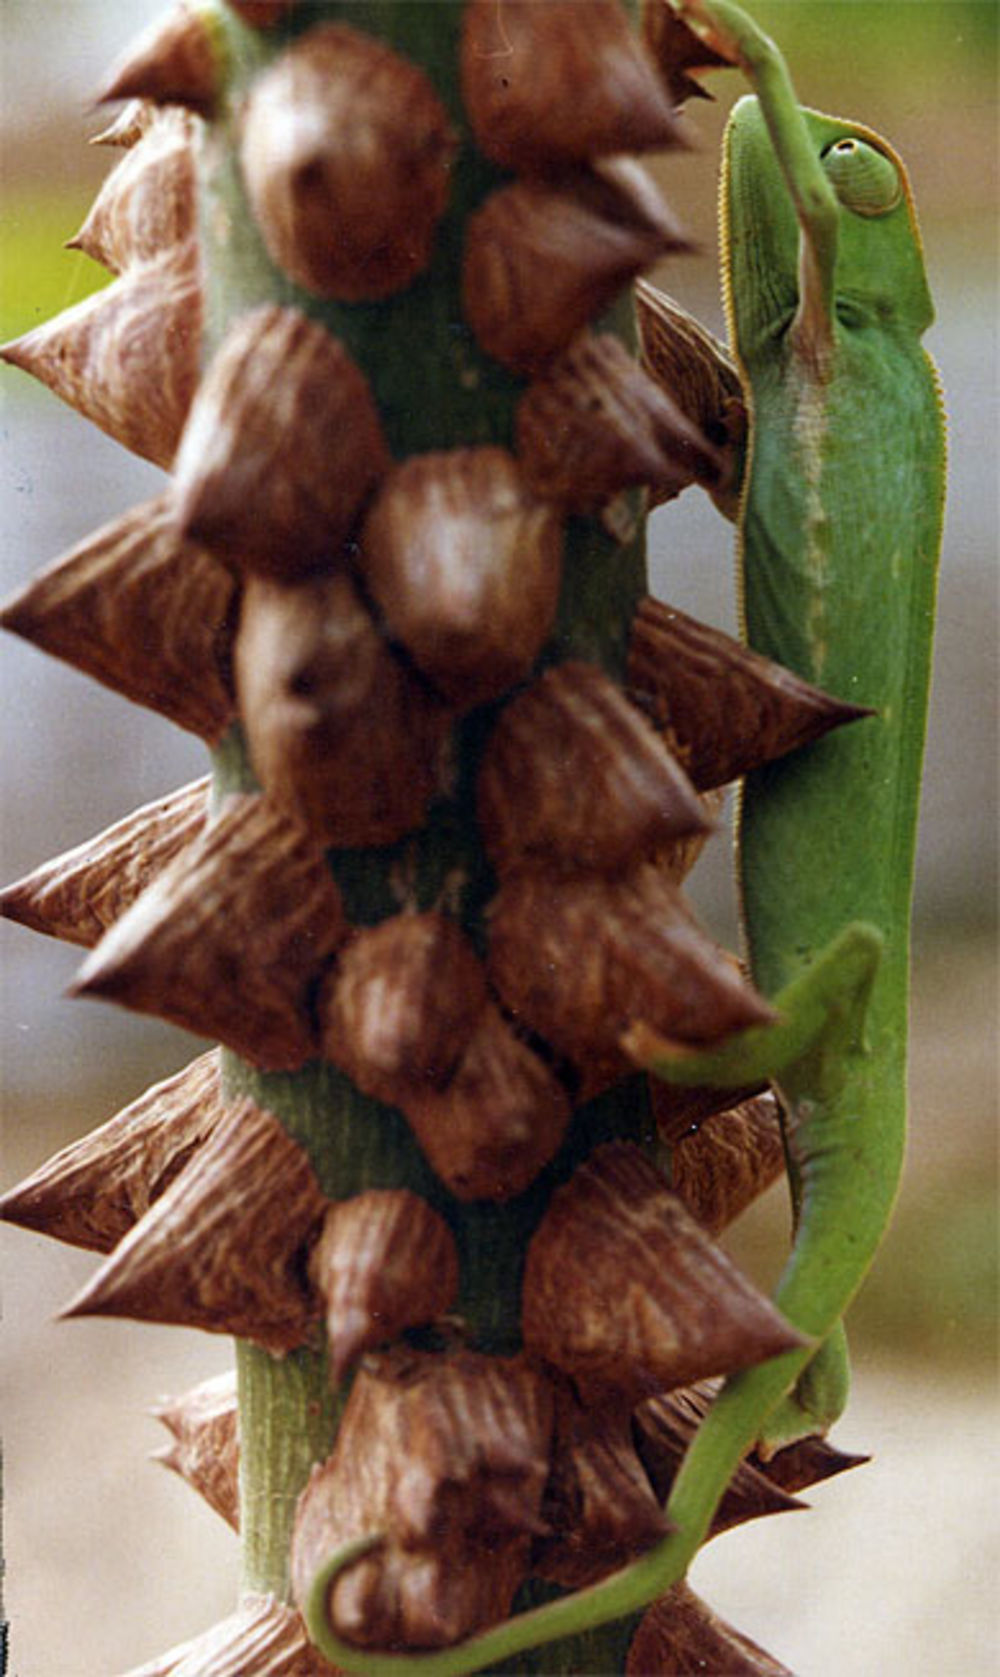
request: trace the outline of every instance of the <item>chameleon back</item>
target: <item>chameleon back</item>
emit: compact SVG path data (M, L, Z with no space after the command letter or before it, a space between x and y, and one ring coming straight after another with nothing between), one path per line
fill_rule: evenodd
M848 208L834 179L840 200L831 360L822 377L797 354L790 328L799 299L799 227L756 98L739 102L727 130L722 205L730 337L751 397L751 450L741 510L741 601L749 644L843 699L871 707L878 713L748 778L741 816L741 887L754 976L768 995L783 987L849 920L866 919L884 931L888 956L872 1018L904 1047L908 927L944 479L943 419L936 375L919 341L933 314L905 171L883 141L857 125L806 112L808 130L828 172L855 154L875 165L888 208Z

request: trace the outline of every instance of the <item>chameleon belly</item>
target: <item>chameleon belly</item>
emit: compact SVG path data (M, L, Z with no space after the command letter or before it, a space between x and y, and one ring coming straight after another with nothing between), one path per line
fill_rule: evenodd
M798 380L766 373L752 380L755 431L752 470L742 513L742 598L748 643L839 697L871 707L876 714L748 777L740 821L740 875L746 926L755 977L767 995L783 987L850 918L876 923L887 938L887 971L905 967L920 777L930 672L930 637L940 516L938 487L923 463L940 438L933 370L917 345L839 326L824 418L810 442L816 465L803 457Z

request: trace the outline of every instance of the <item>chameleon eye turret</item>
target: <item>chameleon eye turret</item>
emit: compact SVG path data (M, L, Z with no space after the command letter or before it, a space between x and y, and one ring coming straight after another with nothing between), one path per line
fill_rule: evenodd
M888 213L900 203L904 193L903 184L896 166L887 155L865 140L854 136L845 136L826 147L822 154L823 168L836 193L839 202L846 208L860 215L875 217Z

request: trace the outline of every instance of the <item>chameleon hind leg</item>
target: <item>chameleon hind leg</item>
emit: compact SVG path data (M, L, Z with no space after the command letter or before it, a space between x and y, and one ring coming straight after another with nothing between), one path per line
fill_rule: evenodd
M381 1677L458 1677L504 1661L525 1650L587 1630L645 1607L683 1577L707 1532L716 1507L741 1459L759 1438L772 1414L816 1355L816 1342L836 1332L841 1314L868 1266L863 1256L878 1244L872 1228L843 1230L825 1214L851 1198L844 1172L849 1162L831 1132L843 1121L836 1099L844 1085L843 1069L865 1054L864 1023L869 993L882 953L882 936L869 925L854 924L841 933L814 963L776 999L777 1021L739 1034L717 1050L684 1053L640 1025L628 1033L624 1043L637 1062L672 1083L735 1086L779 1073L792 1087L794 1119L789 1138L805 1188L795 1247L776 1297L791 1325L804 1327L803 1346L728 1378L686 1454L666 1507L670 1533L634 1563L593 1586L513 1618L464 1643L428 1654L400 1655L360 1648L340 1639L329 1620L328 1602L340 1573L381 1541L378 1532L359 1538L328 1557L314 1576L302 1608L311 1640L338 1669ZM851 1157L857 1157L858 1135L851 1134Z

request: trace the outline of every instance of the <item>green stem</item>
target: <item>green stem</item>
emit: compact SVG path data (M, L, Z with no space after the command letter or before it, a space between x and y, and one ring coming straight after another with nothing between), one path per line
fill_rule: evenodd
M278 1360L254 1345L237 1342L237 1370L240 1419L240 1526L242 1537L242 1587L247 1594L272 1594L286 1600L289 1593L288 1563L290 1534L298 1494L313 1464L326 1453L336 1425L337 1405L326 1378L325 1356L320 1351L304 1348Z
M202 223L207 309L206 353L211 353L235 315L266 300L292 303L319 320L345 344L373 386L393 455L489 443L510 446L520 381L482 355L462 319L459 290L461 236L465 218L498 177L470 142L462 146L432 267L411 288L379 306L326 304L299 291L275 271L259 240L243 196L234 143L236 110L243 90L276 40L248 32L220 8L231 76L228 108L210 128L202 168ZM401 1114L362 1095L329 1064L313 1064L294 1074L264 1075L227 1053L224 1078L229 1093L249 1094L277 1116L308 1153L324 1194L338 1200L368 1187L404 1185L426 1197L447 1218L459 1245L462 1278L459 1307L474 1345L495 1353L518 1348L520 1278L525 1248L553 1189L601 1140L623 1136L653 1145L644 1080L632 1079L576 1114L561 1153L528 1192L511 1204L459 1203L435 1179ZM312 1463L330 1453L342 1398L329 1392L323 1355L308 1349L279 1360L243 1345L238 1353L241 1418L241 1497L245 1588L288 1599L288 1542L296 1503ZM492 716L477 711L456 730L457 790L434 808L423 831L386 850L331 852L330 862L354 923L373 923L399 908L392 885L403 867L416 907L437 902L445 882L461 878L459 917L474 938L481 936L483 910L494 888L474 823L476 765ZM543 658L583 657L621 676L629 621L646 585L641 510L637 505L635 537L622 546L593 521L572 520L567 531L563 592L555 634ZM458 0L347 0L302 8L306 26L331 16L381 36L427 71L467 141L457 88ZM527 1654L504 1671L620 1671L631 1625L616 1625L539 1656ZM237 729L216 753L216 794L255 784ZM632 305L626 299L602 325L632 340Z

